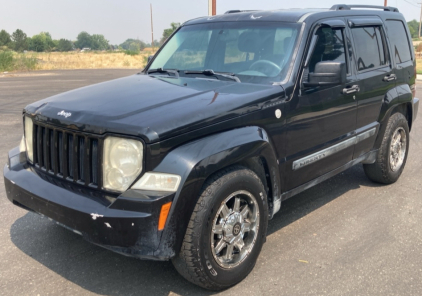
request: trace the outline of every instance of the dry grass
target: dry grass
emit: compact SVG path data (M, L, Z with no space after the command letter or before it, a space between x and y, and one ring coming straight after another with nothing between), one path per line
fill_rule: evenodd
M66 52L64 53L56 52L50 53L31 53L31 56L35 57L38 62L36 66L37 70L71 69L89 69L112 68L125 68L142 69L146 64L148 56L154 54L153 52L142 52L138 55L127 55L122 52ZM417 55L417 73L422 75L422 55Z
M58 52L53 52L51 53L35 53L35 57L38 59L37 70L71 69L88 69L111 68L130 68L139 69L143 68L146 64L148 56L152 54L150 52L137 55L127 55L122 52L66 52L62 53Z

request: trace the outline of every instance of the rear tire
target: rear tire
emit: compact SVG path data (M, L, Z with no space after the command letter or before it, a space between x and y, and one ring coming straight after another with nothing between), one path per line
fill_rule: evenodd
M405 166L408 154L409 144L409 131L408 122L402 113L395 113L389 118L382 143L377 156L375 164L365 164L363 165L366 176L371 180L378 183L387 184L391 184L397 181L401 174Z
M238 166L223 170L207 181L193 212L188 225L180 253L171 261L180 274L189 281L197 285L210 290L222 290L232 286L243 280L253 269L266 237L268 218L268 212L267 197L264 185L258 176L251 170Z

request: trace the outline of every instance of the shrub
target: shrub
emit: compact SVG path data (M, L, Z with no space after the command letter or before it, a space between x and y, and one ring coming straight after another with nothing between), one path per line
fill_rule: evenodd
M37 67L38 62L37 58L33 55L32 56L28 56L25 54L20 54L15 58L14 65L14 70L19 70L24 71L35 70Z
M38 61L35 56L28 56L25 54L15 54L11 51L2 51L0 54L0 72L7 71L14 71L18 70L23 71L35 70L37 67Z
M422 42L420 43L419 43L416 49L417 52L422 52Z
M13 53L10 51L4 51L0 52L0 70L1 72L5 71L9 71L13 70L14 60Z
M124 52L126 55L132 55L130 56L139 55L140 53L139 51L127 50Z

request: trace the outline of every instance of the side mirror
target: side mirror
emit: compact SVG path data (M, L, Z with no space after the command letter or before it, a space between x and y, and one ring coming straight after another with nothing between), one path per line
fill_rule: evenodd
M346 65L344 62L326 61L316 63L315 69L313 73L309 73L309 81L304 83L304 87L325 86L333 86L340 85L345 83L347 74L346 71Z
M148 58L148 62L149 64L152 59L153 59L154 55L150 55Z

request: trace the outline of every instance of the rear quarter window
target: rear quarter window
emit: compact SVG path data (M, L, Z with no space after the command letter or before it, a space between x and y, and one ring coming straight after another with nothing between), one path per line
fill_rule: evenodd
M411 49L409 43L408 36L404 26L403 22L398 20L387 20L386 22L389 34L389 38L392 46L393 51L393 55L395 59L396 63L402 63L408 61L412 59Z

